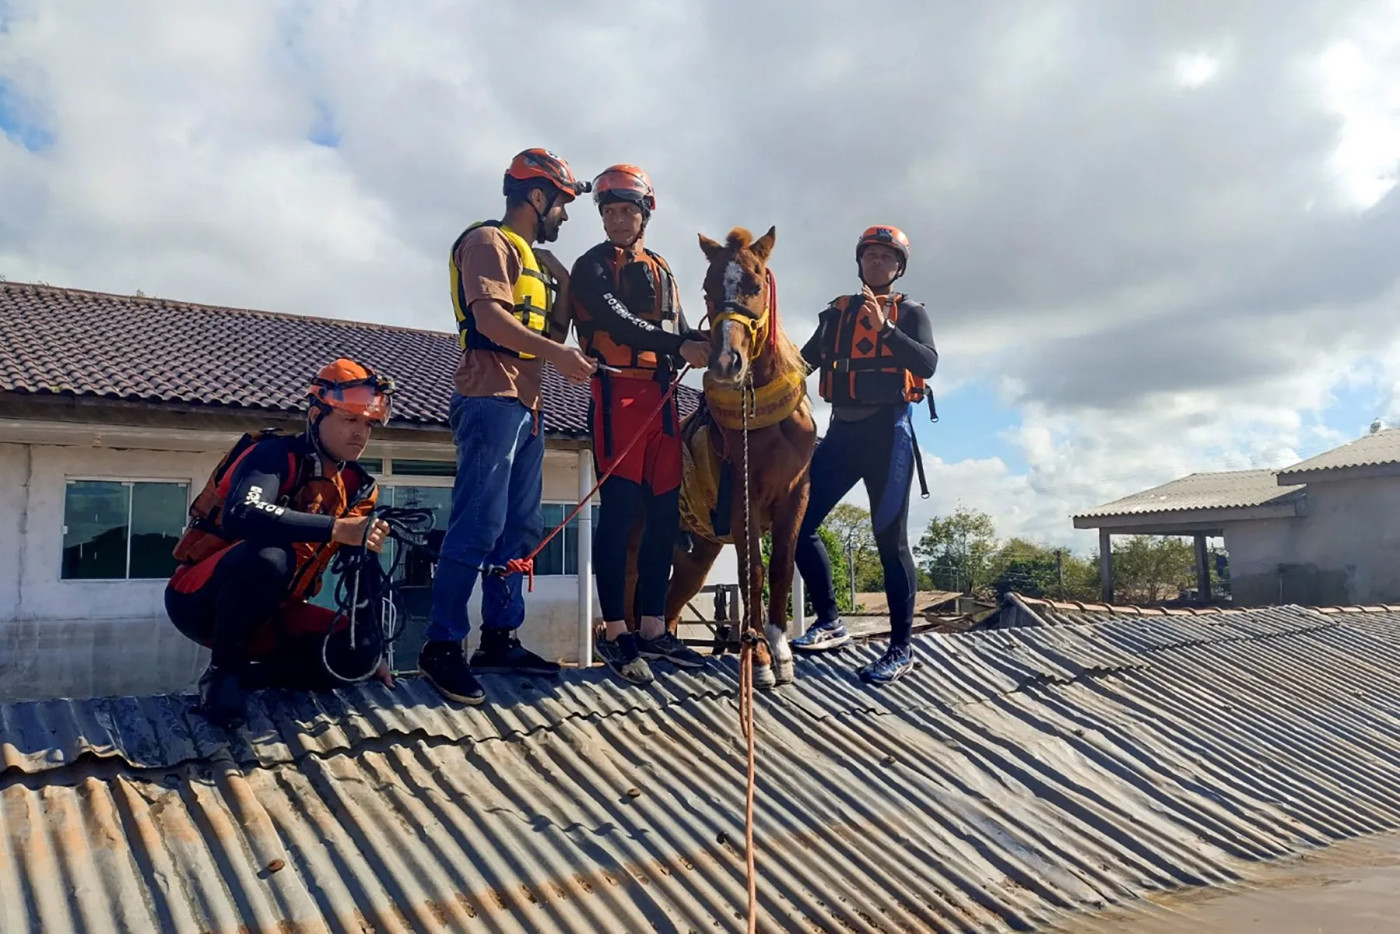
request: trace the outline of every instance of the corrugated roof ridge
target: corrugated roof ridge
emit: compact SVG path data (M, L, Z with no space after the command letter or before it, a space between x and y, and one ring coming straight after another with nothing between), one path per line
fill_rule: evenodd
M1166 607L1152 607L1129 604L1113 604L1101 602L1064 601L1026 596L1018 593L1018 597L1029 605L1044 606L1052 609L1064 611L1109 613L1122 616L1190 616L1213 615L1232 613L1243 613L1256 608L1234 607L1219 607L1215 606L1170 608Z
M1079 601L1065 601L1027 596L1017 593L1017 597L1029 605L1064 611L1109 613L1122 616L1138 616L1211 615L1248 612L1252 610L1264 610L1272 607L1220 607L1216 606L1175 608ZM1328 614L1400 612L1400 605L1380 604L1352 605L1320 605L1282 604L1277 606L1297 606L1302 609Z

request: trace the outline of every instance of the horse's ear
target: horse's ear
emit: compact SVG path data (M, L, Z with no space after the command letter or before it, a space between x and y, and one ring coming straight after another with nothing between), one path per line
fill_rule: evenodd
M698 235L700 247L705 256L709 260L713 260L714 256L723 249L721 244L702 233Z
M750 249L762 262L766 263L774 247L776 236L775 227L770 227L768 231L751 245Z

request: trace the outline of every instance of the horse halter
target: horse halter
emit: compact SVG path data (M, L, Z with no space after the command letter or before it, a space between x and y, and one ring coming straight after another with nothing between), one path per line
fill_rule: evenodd
M774 281L771 271L764 269L765 285L763 292L763 311L756 316L750 307L732 299L724 302L717 312L711 307L710 321L712 329L719 328L724 322L734 321L742 326L748 331L752 357L757 357L761 351L765 334L772 316L775 294Z

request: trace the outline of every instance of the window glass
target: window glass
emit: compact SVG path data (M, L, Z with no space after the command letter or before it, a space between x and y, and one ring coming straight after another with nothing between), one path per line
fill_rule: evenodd
M128 484L118 481L68 481L65 492L63 550L61 578L67 580L122 579L126 577L130 492Z
M174 571L177 565L172 552L182 533L187 516L188 486L184 483L138 482L131 486L131 529L129 578L134 579L167 579Z

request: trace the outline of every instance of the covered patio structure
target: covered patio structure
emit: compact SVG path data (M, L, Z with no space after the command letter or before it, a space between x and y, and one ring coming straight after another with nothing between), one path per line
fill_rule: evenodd
M1195 473L1148 490L1131 495L1073 516L1074 528L1099 530L1099 556L1103 601L1114 601L1114 576L1111 544L1113 535L1191 536L1194 540L1198 591L1203 601L1211 598L1211 587L1206 543L1208 538L1225 536L1229 524L1267 519L1283 519L1302 516L1307 505L1303 485L1280 485L1277 470L1260 469L1235 471Z

